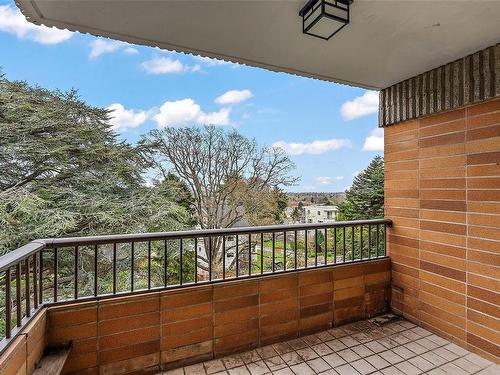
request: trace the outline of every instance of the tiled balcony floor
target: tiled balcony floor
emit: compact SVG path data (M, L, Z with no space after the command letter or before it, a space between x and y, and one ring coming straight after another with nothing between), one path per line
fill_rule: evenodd
M343 326L316 334L264 347L251 351L177 369L163 372L164 375L231 374L259 375L264 374L288 375L333 374L348 375L361 374L410 375L417 374L450 375L485 374L496 375L500 374L500 366L469 352L430 332L404 320L393 320L381 325L379 318Z

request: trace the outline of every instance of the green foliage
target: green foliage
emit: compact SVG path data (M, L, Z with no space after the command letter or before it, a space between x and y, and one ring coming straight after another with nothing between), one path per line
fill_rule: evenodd
M104 109L93 107L82 101L74 90L66 92L52 91L0 77L0 185L0 254L7 252L35 238L152 231L181 229L190 223L190 199L183 184L173 177L147 185L143 178L148 166L136 148L117 139L109 123L109 112Z
M369 166L355 177L352 186L346 192L346 200L338 204L339 214L340 220L356 220L382 218L384 215L384 162L382 156L377 156L370 162Z

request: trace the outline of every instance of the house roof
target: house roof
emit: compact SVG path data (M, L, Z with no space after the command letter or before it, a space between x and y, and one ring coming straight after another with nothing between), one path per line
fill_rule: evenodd
M368 88L381 89L496 43L500 40L500 2L475 0L463 1L422 1L412 0L390 1L367 1L357 0L351 5L351 23L328 41L302 34L302 23L299 12L307 1L287 0L264 1L258 0L217 1L213 0L168 1L146 0L87 1L83 0L17 0L18 5L30 22L113 38L124 41L223 59L244 64Z

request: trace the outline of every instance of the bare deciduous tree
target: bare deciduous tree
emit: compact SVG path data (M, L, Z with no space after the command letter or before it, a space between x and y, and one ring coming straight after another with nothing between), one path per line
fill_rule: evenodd
M209 229L231 227L243 220L251 224L271 224L277 222L281 187L296 184L297 178L291 175L294 165L282 149L259 147L255 140L247 138L234 130L228 131L212 126L200 127L172 128L151 131L140 143L145 156L162 175L166 176L173 171L188 185L194 198L196 219L203 229ZM212 263L214 268L218 267L222 261L220 238L212 244Z

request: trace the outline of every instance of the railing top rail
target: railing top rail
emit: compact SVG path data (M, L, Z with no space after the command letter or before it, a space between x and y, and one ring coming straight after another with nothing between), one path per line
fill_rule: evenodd
M3 271L31 255L45 248L67 247L74 246L82 246L128 242L152 241L157 240L218 236L236 234L272 233L277 232L301 230L309 230L327 228L338 228L361 225L392 225L391 219L372 219L368 220L344 221L325 223L300 224L286 225L276 225L245 227L226 228L220 229L178 231L111 235L106 235L79 237L54 238L35 240L9 253L0 257L0 271Z
M240 227L203 230L205 229L181 231L131 234L107 235L80 237L72 237L43 240L48 248L82 245L81 246L89 245L126 242L171 239L218 236L236 234L270 233L277 232L300 230L355 226L360 225L369 225L384 224L391 225L392 221L389 219L373 219L371 220L343 221L327 223L299 224L287 225L277 225L246 227Z
M12 251L0 257L0 272L5 270L12 266L16 265L20 261L32 255L45 248L45 241L35 240Z

